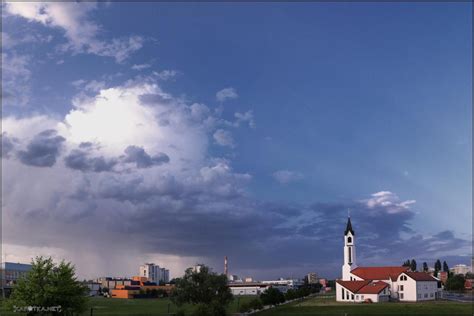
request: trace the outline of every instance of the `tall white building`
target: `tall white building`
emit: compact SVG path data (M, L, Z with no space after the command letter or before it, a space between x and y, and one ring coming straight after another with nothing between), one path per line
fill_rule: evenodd
M168 282L170 277L168 269L162 268L158 265L156 265L153 263L144 263L146 264L140 266L140 270L139 272L140 276L147 277L149 281L154 282L158 284L160 283L160 281L167 283Z

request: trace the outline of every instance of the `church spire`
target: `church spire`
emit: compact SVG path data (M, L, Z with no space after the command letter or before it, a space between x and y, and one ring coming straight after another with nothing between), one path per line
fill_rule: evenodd
M351 232L352 235L355 235L354 230L353 232L351 221L350 216L348 216L348 220L346 228L344 235L347 235L349 231L350 232Z

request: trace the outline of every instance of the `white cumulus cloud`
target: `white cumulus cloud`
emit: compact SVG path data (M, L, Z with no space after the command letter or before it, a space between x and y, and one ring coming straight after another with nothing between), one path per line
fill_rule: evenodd
M218 129L213 135L213 137L215 141L218 145L230 147L234 147L235 145L235 143L231 133L228 131L220 129Z
M219 102L223 102L230 99L234 99L238 98L238 95L235 88L229 87L230 88L225 88L221 90L216 93L216 98Z
M371 194L370 198L362 201L371 209L373 209L381 207L388 211L388 213L396 213L403 212L409 210L410 206L416 203L416 200L411 200L401 201L399 197L396 194L389 191L381 191Z

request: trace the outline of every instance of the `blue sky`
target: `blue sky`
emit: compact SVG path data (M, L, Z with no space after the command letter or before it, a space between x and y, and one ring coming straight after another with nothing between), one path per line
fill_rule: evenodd
M222 256L229 255L237 273L269 277L315 270L337 277L342 250L338 249L347 210L352 209L354 227L362 227L360 256L365 264L397 264L412 255L428 261L443 255L454 263L465 262L470 254L472 209L471 200L472 43L470 3L204 3L124 3L98 4L71 4L6 5L3 14L3 62L4 66L3 129L4 151L2 162L11 181L25 174L25 182L6 192L3 213L12 226L24 228L33 216L43 219L51 230L72 224L79 234L98 221L110 231L99 246L86 239L81 242L93 260L103 263L99 253L111 248L112 236L126 230L136 242L148 245L138 251L136 260L115 268L114 273L131 273L143 257L170 264L175 275L188 264L201 260L220 268ZM37 242L21 237L13 227L3 240L21 260L41 251L78 261L79 271L85 275L96 273L67 251L78 239L67 241L59 230L46 239L44 230L35 232ZM146 227L145 216L157 218L153 230L160 228L160 218L171 227L187 227L194 234L158 233L148 236L113 222L105 213L119 208L118 219ZM209 222L209 232L199 232L199 227L182 223L187 217ZM280 263L265 269L269 257L290 252L296 263L280 257ZM128 118L156 134L124 128ZM21 200L21 191L38 190L30 205ZM305 256L309 247L326 254L326 259ZM260 241L241 236L261 232L272 232ZM424 242L405 250L399 245L421 238ZM121 95L136 95L116 110ZM44 176L51 185L39 190L37 182ZM57 183L70 178L76 182L66 189ZM330 238L333 249L322 249L324 238ZM236 246L238 239L250 244L247 250ZM231 227L216 225L216 217L228 223ZM147 190L136 192L129 189L143 185ZM441 253L443 241L450 251ZM136 107L127 108L128 102L138 102ZM391 259L379 254L393 252ZM112 184L103 179L115 179L118 183ZM149 123L148 114L157 120ZM220 176L208 176L210 170ZM391 243L378 243L377 238Z

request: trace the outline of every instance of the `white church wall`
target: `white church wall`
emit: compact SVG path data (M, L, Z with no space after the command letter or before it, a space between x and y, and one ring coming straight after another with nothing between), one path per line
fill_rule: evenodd
M404 275L406 278L406 275L402 273L398 278L397 282L397 286L398 285L396 289L398 293L398 299L401 301L416 301L416 281L410 278L409 277L404 280L403 279Z
M338 283L336 283L336 301L343 301L343 292L342 294L343 287Z
M418 281L415 288L416 290L416 300L421 301L429 300L433 300L436 299L436 292L438 291L437 286L437 282L435 281Z

